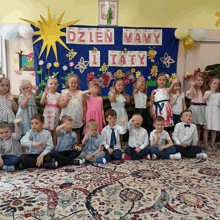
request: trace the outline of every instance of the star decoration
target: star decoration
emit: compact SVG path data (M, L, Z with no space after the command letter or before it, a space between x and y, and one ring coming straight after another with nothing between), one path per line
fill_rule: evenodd
M81 57L79 62L78 63L74 68L76 69L80 69L79 70L81 74L86 70L84 69L87 69L88 64L89 66L89 61L85 61L83 57Z
M218 10L215 15L215 16L220 17L220 12ZM219 26L220 22L220 19L218 19L218 21L214 24L217 26Z
M93 47L93 52L97 52L98 49L95 47Z
M77 52L73 52L73 50L72 48L68 54L66 54L66 57L69 57L69 61L71 61L77 54Z
M137 71L136 73L136 77L137 79L140 75L141 77L141 72L139 71Z
M176 78L177 76L177 74L175 73L170 74L172 75L171 78Z
M124 52L127 53L127 48L124 48Z
M62 36L66 36L66 33L60 31L63 29L78 22L80 20L77 20L63 24L58 24L63 16L65 12L62 13L59 18L58 18L54 21L52 21L52 19L49 8L48 9L48 21L46 21L40 14L42 21L38 21L38 23L25 19L21 19L31 24L39 29L38 31L35 31L34 35L40 35L40 37L36 40L33 43L33 44L39 42L37 41L43 40L43 42L39 57L41 57L41 56L47 46L47 50L46 59L48 56L51 48L51 46L53 50L57 61L57 51L56 42L58 42L65 48L70 51L70 50L61 39L60 37Z
M99 70L100 72L101 70L103 74L106 73L109 67L110 66L105 64L107 63L103 63L103 65Z
M169 56L167 52L165 52L164 57L160 58L160 61L168 68L171 66L169 65L176 62L170 57L172 56Z

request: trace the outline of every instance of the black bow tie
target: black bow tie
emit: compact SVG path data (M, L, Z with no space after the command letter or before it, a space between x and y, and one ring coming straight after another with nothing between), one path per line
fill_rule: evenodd
M184 124L184 127L190 127L190 124Z

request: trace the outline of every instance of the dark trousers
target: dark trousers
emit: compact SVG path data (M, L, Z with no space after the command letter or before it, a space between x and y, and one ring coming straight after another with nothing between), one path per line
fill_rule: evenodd
M174 126L178 123L181 122L180 117L180 115L173 114L173 118Z
M109 154L108 150L104 149L105 155L105 157L107 161L116 160L121 160L122 155L121 150L117 149L116 148L112 155Z
M41 154L22 154L20 157L20 163L22 164L24 169L27 168L55 168L52 165L52 160L53 158L51 153L48 153L48 154L44 156L43 163L43 165L39 167L36 166L37 161L37 157Z
M169 159L169 158L171 154L175 154L176 152L176 148L174 147L170 147L166 149L162 150L164 151L160 151L159 152L158 147L152 147L150 148L152 153L156 155L156 156L160 158Z
M137 160L141 159L151 153L151 152L150 148L144 147L146 148L142 149L138 154L135 150L135 148L129 147L125 149L125 152L126 154L131 156L131 160Z
M14 155L2 155L1 157L4 162L4 165L10 165L8 166L17 165L19 162L19 157Z
M175 146L177 152L180 152L183 157L190 158L195 158L197 153L200 153L202 151L201 147L197 146L186 146L188 147L184 148L183 147L178 145L174 145L174 148Z
M81 151L73 150L71 151L55 151L53 152L53 156L57 162L58 162L59 166L70 165L74 165L75 163L74 164L74 159L78 157L80 155Z

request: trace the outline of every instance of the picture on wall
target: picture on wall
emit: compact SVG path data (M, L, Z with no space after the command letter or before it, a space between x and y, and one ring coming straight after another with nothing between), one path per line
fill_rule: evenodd
M30 53L27 55L28 54L19 53L19 70L22 71L33 71L35 70L34 63L34 53Z
M111 26L117 26L118 24L118 1L113 1L115 0L110 1L106 0L100 0L99 3L99 11L98 9L99 16L99 20L98 24L100 25Z

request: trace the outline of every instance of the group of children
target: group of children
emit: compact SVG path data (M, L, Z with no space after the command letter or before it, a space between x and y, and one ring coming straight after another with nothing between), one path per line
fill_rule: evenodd
M123 79L119 78L114 81L109 93L109 99L112 107L104 113L103 103L98 82L92 80L89 84L89 90L81 91L79 86L80 82L78 76L74 74L69 74L66 83L66 89L62 90L62 94L57 93L58 83L56 78L50 77L40 102L46 106L43 115L37 114L37 108L34 97L39 93L38 87L34 86L27 80L22 80L20 84L21 95L18 100L18 107L10 92L10 81L4 77L0 78L0 167L7 169L7 165L21 169L32 167L54 168L65 165L75 165L92 162L105 163L113 159L137 160L143 158L149 159L162 158L179 159L183 156L190 158L206 158L207 156L198 145L200 134L200 126L204 125L204 145L210 150L215 150L216 131L220 131L220 96L218 92L220 80L216 78L211 79L209 83L210 90L205 92L205 76L201 73L197 73L191 83L190 89L185 95L192 100L189 110L186 109L185 96L181 91L181 83L177 78L172 81L170 88L165 88L168 79L165 73L160 73L157 77L158 88L152 91L149 104L146 93L147 87L143 77L139 77L134 86L133 92L135 105L134 113L129 122L124 103L130 103L130 97L125 92L125 84ZM128 147L123 155L121 149L121 136L129 131ZM211 146L208 146L208 133L211 129ZM21 151L21 145L29 149L24 155ZM12 109L17 110L16 117ZM82 147L78 146L82 139Z

